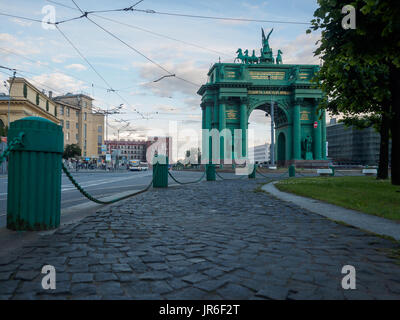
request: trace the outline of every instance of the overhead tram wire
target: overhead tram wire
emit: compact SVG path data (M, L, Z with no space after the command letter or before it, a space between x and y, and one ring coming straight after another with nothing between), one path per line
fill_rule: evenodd
M56 28L61 34L64 38L75 50L79 55L91 68L98 76L108 87L110 91L114 93L129 106L131 104L124 98L114 89L112 87L107 81L96 69L90 62L81 52L74 44L66 35L67 34L63 33L58 25L56 25ZM143 117L143 115L138 111L134 108L134 111L139 114Z
M87 19L105 32L122 43L129 48L146 59L147 60L168 74L163 77L174 77L190 84L197 87L200 87L201 85L195 83L189 80L183 78L168 70L164 67L150 58L148 57L137 49L130 45L126 42L105 28L90 18L86 17Z
M121 25L134 29L154 35L160 37L170 40L178 42L186 45L191 46L207 51L227 57L230 56L223 52L219 51L199 45L172 37L164 34L152 31L141 27L126 23L110 18L91 12L91 16L92 15L96 17ZM78 10L79 12L79 9L72 7L56 2L57 1L45 0L51 3L65 7L72 10Z
M131 10L136 12L140 12L144 13L153 14L165 15L178 17L197 18L202 19L223 20L232 21L251 22L268 23L285 24L306 25L310 25L310 23L306 22L287 21L277 20L264 20L260 19L240 18L225 17L207 16L197 15L185 14L166 12L161 12L150 9L136 9L132 8Z
M193 18L202 19L220 20L235 21L247 22L270 23L283 24L306 25L310 25L310 22L291 21L277 20L268 20L260 19L244 18L226 17L208 16L188 14L181 13L165 12L158 11L151 9L140 9L134 8L135 5L130 7L119 9L102 10L94 11L88 11L88 13L102 13L120 11L120 12L127 11L132 11L145 13L150 14L155 14L172 16L179 17ZM56 4L70 9L73 8L64 4L51 0L45 0L48 2Z

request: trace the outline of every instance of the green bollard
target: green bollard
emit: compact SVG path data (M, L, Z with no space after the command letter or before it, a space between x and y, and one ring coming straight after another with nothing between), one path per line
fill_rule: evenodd
M335 168L333 166L329 166L329 167L332 171L332 172L331 176L335 176Z
M295 164L294 166L293 164L289 166L289 177L295 177Z
M254 179L256 178L256 174L257 164L254 164L253 170L248 176L249 179Z
M158 155L153 157L153 162L152 160L153 168L153 187L156 188L167 188L168 186L168 157L163 155Z
M206 180L209 181L215 181L216 179L215 164L209 164L207 165L206 166Z
M46 119L38 117L27 117L11 123L8 138L9 143L23 131L23 145L18 146L11 152L9 157L8 180L7 213L7 229L20 231L35 230L46 230L56 228L60 225L61 175L62 171L63 135L62 127Z

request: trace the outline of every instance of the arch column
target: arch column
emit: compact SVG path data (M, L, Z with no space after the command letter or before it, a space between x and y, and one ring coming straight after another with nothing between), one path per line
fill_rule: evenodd
M315 104L313 115L314 113L314 122L317 122L317 128L313 128L313 146L314 160L321 160L321 122L319 119L321 112L318 108L318 107L317 103Z
M300 101L296 100L295 104L292 110L293 115L292 120L293 118L293 129L292 133L293 137L292 142L293 140L293 159L296 160L300 160L301 158L301 132L300 111Z
M220 142L220 163L224 165L225 156L225 152L224 147L225 149L225 143L223 135L221 134L222 132L226 127L226 103L224 99L219 100L219 122Z
M241 140L242 138L242 157L246 157L247 155L247 138L248 120L247 99L248 98L241 98L240 103L240 127L242 135Z

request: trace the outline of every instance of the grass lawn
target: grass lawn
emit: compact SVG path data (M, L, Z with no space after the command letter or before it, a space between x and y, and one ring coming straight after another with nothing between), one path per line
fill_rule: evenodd
M280 190L286 192L290 192L295 194L320 200L351 209L386 218L396 220L400 220L400 186L395 186L391 185L389 180L382 181L375 178L376 177L323 177L301 178L290 179L279 181L275 186Z

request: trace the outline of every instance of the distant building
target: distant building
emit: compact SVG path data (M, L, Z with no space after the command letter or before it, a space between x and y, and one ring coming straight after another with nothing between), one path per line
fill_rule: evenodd
M107 149L107 153L111 154L115 150L120 150L119 154L122 159L131 160L136 159L134 160L139 160L145 162L146 160L146 154L147 146L149 145L148 141L140 140L133 140L129 141L121 140L120 141L114 140L106 140L105 142Z
M107 153L111 154L115 150L119 150L120 160L139 160L144 162L147 161L146 155L148 148L153 148L159 154L165 154L169 155L171 151L171 145L172 141L171 137L151 137L146 140L109 140L105 142L107 149Z
M380 142L380 134L372 127L360 130L352 126L347 127L342 123L336 123L336 119L332 119L330 124L327 127L328 157L338 164L346 164L363 165L376 166L379 164ZM390 160L390 153L389 155L389 162Z
M266 144L255 146L254 148L250 148L249 152L249 156L251 156L251 152L254 152L254 159L255 163L258 163L269 162L270 146L270 144L266 143Z

